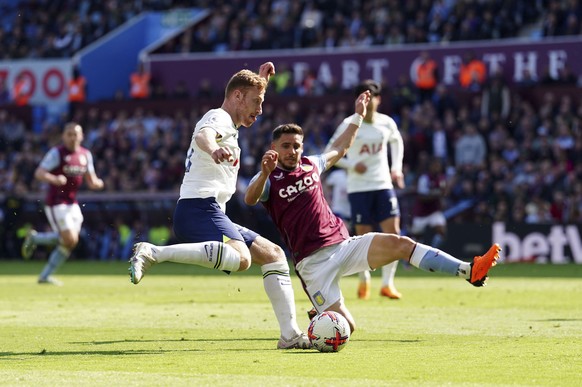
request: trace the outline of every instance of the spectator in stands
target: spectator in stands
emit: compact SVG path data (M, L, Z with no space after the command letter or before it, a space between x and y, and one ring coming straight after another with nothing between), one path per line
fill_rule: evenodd
M69 113L69 119L72 120L79 106L86 102L88 88L86 78L82 76L78 67L74 67L73 71L72 76L68 83L68 91Z
M144 64L140 62L137 67L137 71L132 73L130 76L130 91L129 95L131 99L148 99L150 96L150 83L151 77L150 73L145 70Z
M24 106L28 105L31 96L30 83L26 76L21 72L16 78L14 83L12 97L13 101L16 106Z
M503 76L503 72L500 70L494 74L489 83L485 88L482 95L481 104L481 115L488 116L494 122L498 120L507 120L509 116L511 108L511 92Z
M464 126L464 132L455 144L455 165L458 167L469 165L480 167L485 166L485 161L487 150L485 141L480 133L479 133L475 124L468 121Z
M429 51L422 51L418 59L415 61L417 65L416 70L416 77L415 84L417 88L420 102L424 102L426 100L431 100L438 83L439 79L438 65L431 57Z
M470 50L465 53L462 64L461 63L459 74L459 83L462 88L474 92L482 91L482 88L486 81L487 69L484 62L476 57L474 51Z

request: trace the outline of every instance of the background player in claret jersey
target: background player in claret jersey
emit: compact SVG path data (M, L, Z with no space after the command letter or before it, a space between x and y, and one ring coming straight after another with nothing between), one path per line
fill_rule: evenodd
M181 243L169 246L157 246L144 242L135 245L133 255L130 259L130 279L135 284L139 284L146 270L154 264L167 261L197 265L227 272L247 270L252 262L261 266L265 289L280 325L281 337L276 348L310 348L309 338L297 326L294 295L289 273L289 267L282 248L250 230L232 222L226 215L226 204L235 191L241 156L237 138L239 127L250 127L261 113L268 80L276 72L273 63L267 62L260 66L259 74L246 70L242 70L233 75L226 86L225 97L221 107L207 112L196 124L186 159L186 169L180 191L180 197L175 210L173 224L175 235Z
M263 155L261 169L248 186L245 198L246 204L255 205L260 201L268 211L290 251L298 274L310 299L318 313L328 310L339 312L347 318L353 332L355 328L355 322L344 302L339 283L341 277L380 267L399 259L408 260L411 265L427 271L445 273L465 279L475 286L483 286L487 278L487 273L499 257L499 246L495 243L485 255L477 257L471 262L464 262L440 250L414 241L408 237L385 233L368 233L364 235L350 237L344 224L331 210L324 197L321 181L321 174L344 156L354 139L363 120L370 97L370 92L366 91L357 98L355 105L356 112L347 128L324 154L307 157L302 156L304 135L301 127L295 124L280 125L273 131L271 148Z
M362 124L355 137L353 145L348 149L346 156L339 160L335 165L347 170L347 189L351 210L352 223L356 236L374 231L379 227L382 232L400 234L400 209L394 186L404 189L404 177L402 171L404 148L403 141L395 121L390 117L377 111L381 101L381 85L373 80L365 80L355 87L356 97L365 91L370 91L370 98ZM397 291L394 281L398 260L382 267L382 284L380 295L393 299L401 299L401 293ZM360 281L358 289L358 298L368 299L370 295L371 278L369 270L359 273ZM328 149L347 128L354 116L349 116L341 123L330 140ZM391 161L389 165L387 152L389 146Z
M37 168L34 175L36 179L49 184L44 210L53 232L38 232L34 230L29 231L22 245L22 255L24 259L30 259L37 245L56 245L38 279L39 284L48 284L61 285L60 281L52 277L53 273L66 261L79 241L79 235L83 221L83 216L77 200L77 193L85 178L89 188L97 190L102 189L104 185L102 180L96 176L92 155L89 150L81 146L83 139L83 128L75 122L65 124L62 136L62 145L50 149Z

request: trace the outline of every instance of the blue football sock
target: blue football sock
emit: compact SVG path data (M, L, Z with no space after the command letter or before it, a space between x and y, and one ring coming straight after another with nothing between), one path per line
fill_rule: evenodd
M62 246L59 245L52 251L49 257L48 261L40 275L38 279L45 280L51 275L67 260L70 255L71 251Z
M467 279L470 274L470 263L462 261L442 251L420 243L417 244L410 259L411 264L416 267L426 271L446 273L455 276L460 276Z

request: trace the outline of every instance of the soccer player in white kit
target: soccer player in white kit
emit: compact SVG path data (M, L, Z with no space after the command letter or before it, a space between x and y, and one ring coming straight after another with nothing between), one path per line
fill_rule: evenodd
M366 90L370 91L370 99L365 117L352 145L348 150L346 156L337 162L336 166L346 169L348 178L347 183L348 198L351 206L351 218L355 235L361 235L374 231L378 225L383 233L400 234L400 212L398 200L394 188L394 184L399 188L404 188L404 179L402 171L404 148L402 137L394 120L390 117L377 111L381 98L381 85L373 80L365 80L355 87L355 96L359 95ZM391 299L401 299L401 293L397 291L394 281L398 260L382 267L382 285L380 294ZM359 273L360 281L358 289L358 297L367 300L370 296L371 276L368 270ZM346 130L354 115L343 120L330 140L327 148ZM391 164L388 164L387 147L390 147Z
M156 246L147 242L137 243L130 261L130 279L135 284L139 284L146 270L154 264L166 261L197 265L227 272L248 270L252 262L261 266L264 287L279 323L281 335L277 345L278 349L300 348L305 349L311 346L308 338L297 326L294 295L289 273L289 268L284 252L280 247L250 230L232 222L226 215L226 204L236 190L236 181L240 166L241 152L238 142L238 131L241 126L250 127L262 113L262 105L270 76L276 72L273 63L267 62L260 66L259 75L249 70L241 70L232 76L226 87L224 100L221 107L207 112L196 125L185 163L186 170L180 190L180 196L174 213L173 226L175 235L181 243L168 246Z

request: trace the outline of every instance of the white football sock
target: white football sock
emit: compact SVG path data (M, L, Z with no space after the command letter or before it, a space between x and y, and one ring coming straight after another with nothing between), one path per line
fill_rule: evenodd
M287 261L269 263L260 267L263 274L264 289L269 298L276 316L279 323L281 334L285 339L290 339L298 335L301 331L297 324L295 306L294 293L289 273L289 267Z
M382 267L382 285L383 287L388 286L394 286L394 279L398 264L398 261L395 261Z
M238 271L240 264L240 255L237 250L225 243L214 241L209 242L180 244L165 246L156 246L152 249L154 258L159 262L169 261L177 263L192 264L215 269L229 271Z
M371 280L371 275L369 271L363 271L358 274L360 282L370 282Z

